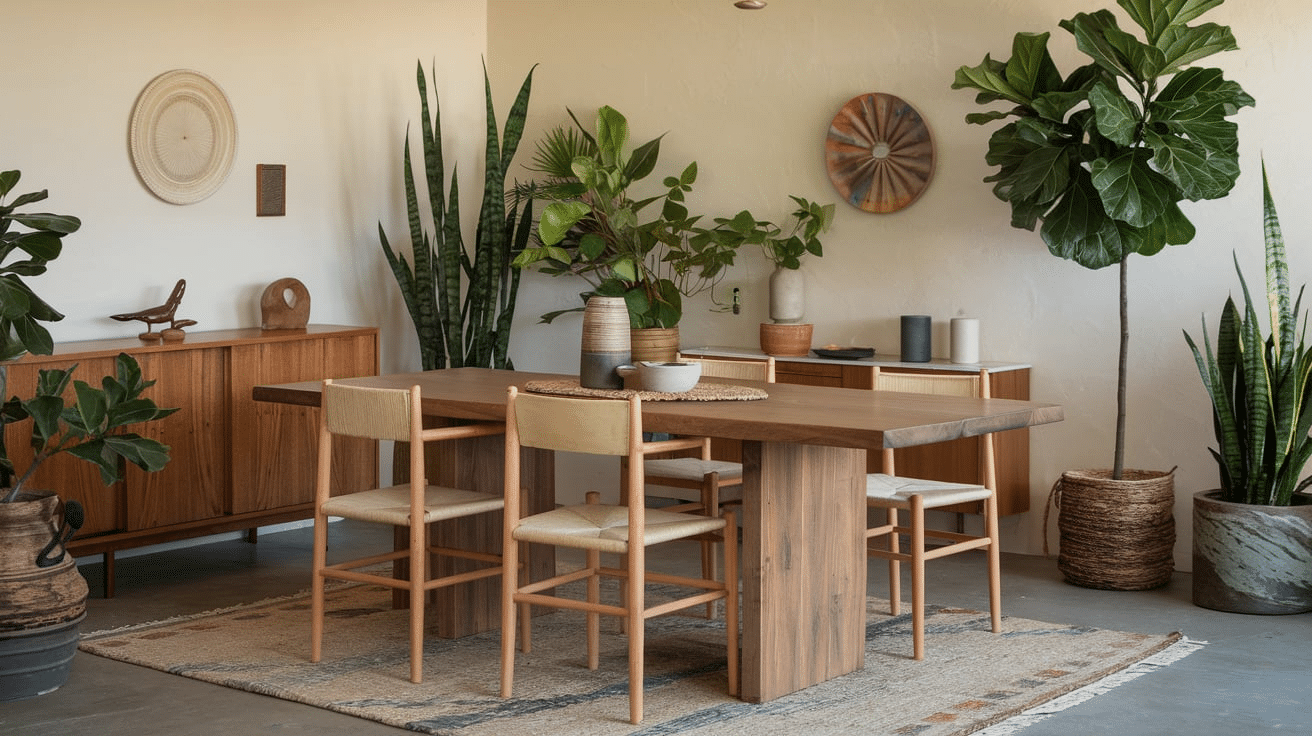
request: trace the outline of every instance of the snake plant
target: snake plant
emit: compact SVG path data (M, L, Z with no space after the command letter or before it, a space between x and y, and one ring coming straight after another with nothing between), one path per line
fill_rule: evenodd
M449 196L445 191L446 176L443 157L440 106L435 96L431 117L425 74L421 63L417 65L417 83L421 104L421 133L424 173L433 235L426 232L412 164L408 130L403 150L403 168L412 256L410 263L393 249L380 222L378 235L417 333L423 370L467 366L512 369L508 348L520 273L509 264L526 245L533 227L532 199L512 196L508 209L505 176L522 137L531 89L532 69L525 79L507 117L502 135L498 138L490 84L484 67L486 113L484 186L472 257L462 238L457 169L452 167Z
M1209 341L1204 316L1202 352L1186 331L1185 335L1213 405L1214 429L1219 448L1211 450L1219 468L1224 501L1236 503L1288 506L1295 500L1294 494L1312 484L1312 478L1299 480L1304 467L1312 455L1312 380L1312 354L1303 343L1307 315L1301 311L1302 287L1292 306L1284 242L1271 192L1263 171L1266 287L1270 335L1264 338L1255 307L1236 258L1244 300L1242 316L1232 297L1227 299L1222 312L1215 347Z
M1237 125L1226 119L1255 101L1236 83L1224 79L1221 69L1193 66L1202 59L1238 46L1229 28L1212 23L1189 25L1224 0L1116 0L1142 32L1142 37L1121 29L1111 10L1082 13L1060 23L1091 62L1063 77L1048 50L1049 33L1016 33L1009 61L997 61L986 55L980 66L958 68L952 87L978 89L977 104L1007 103L1009 110L967 114L966 122L981 125L1013 117L1017 118L992 133L985 161L999 170L984 181L994 182L993 194L1012 205L1011 226L1033 231L1041 222L1040 235L1052 254L1091 269L1120 265L1120 356L1118 369L1117 420L1112 477L1120 480L1124 464L1128 349L1127 267L1130 254L1154 255L1167 246L1191 242L1196 232L1178 202L1224 198L1239 176Z

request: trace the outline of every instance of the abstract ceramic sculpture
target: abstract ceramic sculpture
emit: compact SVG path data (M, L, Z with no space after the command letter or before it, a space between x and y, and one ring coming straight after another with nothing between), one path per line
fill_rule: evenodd
M197 321L188 319L176 319L175 314L185 292L186 282L181 278L164 304L132 313L110 315L110 318L119 321L142 321L147 325L147 331L138 335L141 340L150 341L160 340L173 341L184 339L185 334L182 328L195 325ZM153 331L153 325L168 323L169 327L157 333Z
M310 309L310 295L303 283L294 278L283 278L272 283L264 291L261 300L261 326L264 330L287 329L304 329L308 324Z

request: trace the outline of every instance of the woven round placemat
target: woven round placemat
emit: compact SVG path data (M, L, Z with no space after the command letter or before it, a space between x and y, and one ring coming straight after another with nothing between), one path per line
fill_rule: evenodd
M563 380L534 380L524 383L524 390L536 393L580 397L626 399L636 394L642 401L718 401L735 400L739 401L760 400L768 397L766 391L754 387L715 383L698 383L691 391L680 393L672 393L648 391L638 391L630 389L598 389L581 387L577 381Z

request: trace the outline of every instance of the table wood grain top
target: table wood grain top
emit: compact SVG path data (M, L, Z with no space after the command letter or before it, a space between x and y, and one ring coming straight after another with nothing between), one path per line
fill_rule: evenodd
M744 440L783 442L868 449L908 447L1061 421L1064 413L1061 405L1006 399L983 399L784 384L728 381L763 387L770 397L753 402L645 402L642 410L645 431L693 434ZM398 388L420 385L425 414L471 420L504 420L507 388L533 380L561 379L563 375L475 368L460 368L340 380L355 385ZM252 397L258 401L314 406L319 405L320 382L255 386Z

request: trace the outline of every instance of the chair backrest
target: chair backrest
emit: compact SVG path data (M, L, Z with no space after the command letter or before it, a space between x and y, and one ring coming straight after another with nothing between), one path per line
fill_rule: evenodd
M775 383L775 360L772 356L762 360L731 360L708 358L679 356L681 361L701 364L701 376L706 377L732 378Z
M931 374L887 372L875 367L873 389L878 390L966 397L989 398L987 375L984 371L977 374Z
M329 380L323 384L322 405L325 426L331 434L381 440L411 441L419 393L418 385L407 389L374 388L337 384Z
M983 398L991 398L990 383L987 369L981 369L978 373L966 374L933 374L886 372L874 366L873 390ZM980 468L983 485L996 491L996 466L993 434L987 433L979 437L981 447ZM883 471L891 476L895 474L893 449L887 447L883 452Z
M622 456L641 451L641 404L636 395L630 399L589 399L522 393L512 386L509 392L507 414L507 435L514 434L519 446L592 454Z

